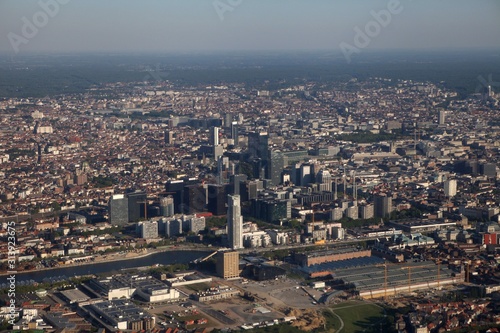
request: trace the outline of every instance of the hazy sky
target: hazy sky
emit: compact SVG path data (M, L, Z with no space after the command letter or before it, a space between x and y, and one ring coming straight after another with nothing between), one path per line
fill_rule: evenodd
M148 52L240 50L274 50L325 49L338 50L341 42L355 46L355 26L364 31L366 25L375 20L370 11L378 12L397 0L0 0L0 52L13 53L16 47L19 52L40 51L68 52L81 51L113 52L118 51ZM481 48L500 48L500 0L400 0L399 13L392 15L385 27L375 30L366 49ZM41 3L63 3L54 17L44 14ZM25 28L23 33L23 26L34 23L36 18L40 27L36 33Z

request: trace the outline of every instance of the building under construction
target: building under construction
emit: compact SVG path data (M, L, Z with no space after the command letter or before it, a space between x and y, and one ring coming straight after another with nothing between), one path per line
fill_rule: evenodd
M341 280L346 284L353 284L361 297L369 299L374 298L398 295L424 289L440 288L446 285L464 282L465 275L464 270L456 271L449 268L445 265L437 264L431 261L426 261L422 262L408 262L401 264L391 264L387 263L369 266L349 268L336 271L331 273L336 280Z

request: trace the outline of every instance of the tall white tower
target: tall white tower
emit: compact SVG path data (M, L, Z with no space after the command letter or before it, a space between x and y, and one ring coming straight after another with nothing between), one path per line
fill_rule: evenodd
M220 129L217 127L212 127L210 130L210 135L209 139L210 141L210 145L214 146L218 146L219 144L219 133Z
M457 193L457 180L455 179L451 179L444 182L444 192L446 197L451 198L449 197L454 197Z
M229 246L233 249L238 249L243 248L243 219L241 215L240 195L228 195L228 205L227 220L228 236Z

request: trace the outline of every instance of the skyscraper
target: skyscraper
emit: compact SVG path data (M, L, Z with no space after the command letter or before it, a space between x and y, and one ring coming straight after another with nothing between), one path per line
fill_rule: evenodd
M174 199L171 195L166 197L160 198L160 212L161 216L169 217L174 215Z
M300 182L300 186L306 186L313 181L313 179L311 173L311 165L307 164L302 164L300 168L300 176L299 178Z
M456 195L457 191L457 180L455 179L451 179L444 182L444 192L446 197L450 198Z
M164 139L166 144L173 144L174 141L173 136L174 133L172 131L168 130L166 130L164 134Z
M141 191L135 191L127 194L128 202L128 214L129 222L137 222L142 218L146 218L146 202L147 196L145 192Z
M182 213L182 206L184 187L185 184L183 180L169 180L166 184L166 192L170 194L173 198L174 202L174 213L179 214L177 213Z
M439 125L445 125L446 121L446 111L441 110L440 112L439 110Z
M228 195L228 202L227 221L228 237L229 247L233 249L239 249L243 247L243 237L242 233L243 229L243 219L241 215L240 195Z
M218 146L219 144L219 130L221 130L217 127L214 127L210 128L210 133L209 142L211 146Z
M388 196L386 196L378 195L374 197L374 213L375 217L379 217L383 218L390 214L392 211L392 198Z
M332 179L331 175L327 170L321 169L318 173L316 178L318 178L316 180L319 185L320 192L321 191L332 192Z
M226 197L225 193L226 187L221 185L209 184L208 187L208 211L217 216L222 215L227 211L225 206L226 202Z
M204 211L205 206L206 202L206 189L202 185L196 184L191 185L184 186L184 193L183 207L182 211L186 214L190 214L196 212L200 212Z
M268 172L267 176L266 178L271 180L273 185L278 185L282 183L282 174L284 167L284 157L281 152L277 151L271 151L269 155L270 155L270 159L268 165L267 164Z
M128 207L128 199L122 194L114 194L110 199L109 203L110 223L113 225L124 225L129 222Z
M217 159L217 180L218 184L225 184L229 182L230 168L230 162L228 157L220 156Z
M236 146L238 145L239 137L238 122L234 121L231 124L231 137L234 141L234 145Z
M268 154L269 138L267 132L249 132L248 135L248 150L250 155L254 157L258 157L263 160L267 161L269 157Z

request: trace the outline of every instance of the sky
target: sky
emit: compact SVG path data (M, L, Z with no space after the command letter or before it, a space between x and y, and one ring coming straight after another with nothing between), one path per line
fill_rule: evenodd
M479 49L500 48L500 0L494 0L143 0L0 0L0 53L45 52L65 53L78 52L132 52L137 53L170 52L290 50L324 50L385 49L418 50L441 49ZM380 14L381 24L375 19L376 13Z

